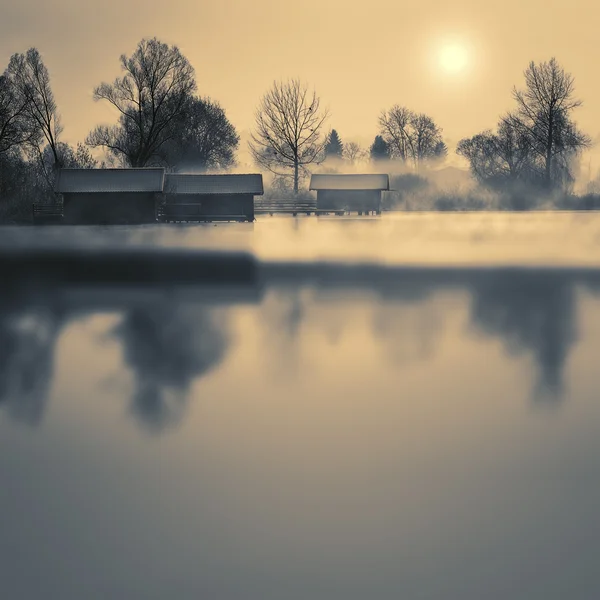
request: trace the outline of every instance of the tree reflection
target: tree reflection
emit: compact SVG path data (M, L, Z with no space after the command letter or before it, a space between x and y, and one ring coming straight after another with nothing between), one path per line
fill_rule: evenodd
M257 313L261 332L267 333L260 344L275 346L280 376L289 377L291 368L299 364L300 345L295 343L309 327L337 341L346 327L361 326L352 320L368 309L372 335L378 339L384 352L396 361L428 360L438 347L449 308L448 295L470 296L468 318L471 329L501 341L508 352L533 357L537 371L534 398L555 401L565 396L565 370L569 355L577 340L577 286L598 294L598 277L564 272L488 270L419 271L393 272L370 281L366 269L336 281L335 269L303 282L290 281L289 274L283 288L270 280L271 292L263 301ZM135 388L131 402L131 411L152 431L160 431L183 418L192 381L216 368L226 356L230 341L224 310L200 304L161 300L149 304L144 296L144 304L119 303L118 308L125 315L115 331L123 347L123 359L134 375ZM0 406L16 419L35 425L42 418L52 374L55 340L71 311L84 312L92 310L86 303L69 305L57 291L45 295L39 291L25 296L0 298ZM338 309L353 304L358 312L350 314ZM361 293L353 300L355 291L368 291L367 300ZM320 343L305 335L307 343Z
M223 360L228 346L228 336L222 314L218 310L197 306L161 304L132 309L127 312L115 331L122 342L125 362L132 369L135 379L135 389L131 409L140 421L153 431L160 431L179 420L185 411L190 385L195 378L205 375Z
M559 400L565 393L564 373L569 354L577 339L577 311L575 289L580 282L592 287L590 276L562 271L487 269L401 269L371 276L367 268L360 267L339 277L334 270L308 278L313 292L310 303L301 302L303 286L289 286L288 294L280 297L283 308L277 311L268 310L270 325L288 344L300 336L309 319L319 315L321 294L335 292L341 306L353 300L352 290L366 290L377 295L366 302L359 300L359 304L372 312L371 331L382 345L384 353L398 363L429 359L434 353L442 334L450 296L468 294L471 299L468 309L469 326L479 333L499 339L510 354L531 355L538 369L533 394L536 400ZM319 323L319 330L325 330L332 315L324 315ZM344 319L339 328L353 327L352 321ZM273 321L275 312L281 319Z
M564 369L569 353L577 338L576 329L576 312L573 283L562 276L553 274L531 273L527 274L510 274L486 278L474 285L472 291L471 324L487 334L499 337L509 352L516 354L531 352L538 366L539 371L535 391L536 398L560 399L564 392Z
M4 405L9 414L15 419L30 425L38 425L44 412L53 371L55 341L61 326L61 314L50 306L42 307L26 307L20 308L4 303L0 308L0 406Z
M385 349L385 355L398 365L402 365L415 361L426 361L432 356L444 325L440 307L434 302L424 300L420 302L399 304L386 301L375 307L372 328L374 335L378 337Z
M385 313L378 313L375 331L385 338L397 338L396 345L411 331L417 335L410 336L411 346L406 352L418 355L419 349L428 351L421 354L424 358L433 349L442 330L435 308L442 309L444 304L443 295L450 291L468 291L472 298L469 313L469 325L480 333L500 339L509 353L518 355L530 353L536 363L538 372L533 395L536 400L559 400L564 394L564 370L570 352L577 339L577 311L575 293L577 278L560 272L495 270L436 271L427 277L426 271L413 273L403 279L397 290L388 290L386 296L395 300L399 311L407 305L419 308L404 326L394 327L393 323L399 319L392 316L388 304ZM428 300L436 297L438 302Z

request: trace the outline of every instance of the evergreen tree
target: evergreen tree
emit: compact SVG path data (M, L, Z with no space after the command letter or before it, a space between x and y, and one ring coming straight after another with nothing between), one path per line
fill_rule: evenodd
M390 151L388 145L381 135L377 135L373 143L370 148L370 156L373 161L386 160L390 158Z
M343 155L343 144L339 136L338 132L333 128L330 134L329 134L325 148L325 154L327 158L337 158L341 159Z
M439 141L434 147L432 153L432 158L439 160L447 158L448 150L447 146L444 141Z

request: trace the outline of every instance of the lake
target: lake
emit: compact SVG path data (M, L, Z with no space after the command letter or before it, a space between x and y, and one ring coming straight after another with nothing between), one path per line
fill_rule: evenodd
M372 600L509 600L590 599L600 597L597 548L600 542L600 369L600 215L579 213L420 214L362 218L262 218L253 224L122 227L0 227L0 266L5 289L0 302L0 590L10 600L46 598ZM143 265L128 277L115 276L126 265ZM93 265L81 280L81 263ZM221 252L231 253L233 262L222 262ZM182 250L190 260L182 274Z

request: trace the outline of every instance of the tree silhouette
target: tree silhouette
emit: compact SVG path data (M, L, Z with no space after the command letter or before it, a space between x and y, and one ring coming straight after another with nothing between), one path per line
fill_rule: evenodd
M460 140L455 151L469 161L471 172L478 181L494 187L501 186L519 181L531 181L535 174L534 158L530 136L520 127L515 127L515 121L510 116L501 120L496 134L488 130L469 138Z
M143 167L160 161L160 151L167 142L180 135L192 95L196 88L194 69L176 46L170 46L154 38L141 40L133 54L129 58L122 54L120 61L124 76L115 80L112 84L103 83L94 90L94 100L107 100L120 113L118 125L112 126L99 126L89 134L86 143L93 147L102 147L120 162L132 167Z
M571 118L572 111L583 103L574 97L574 78L559 65L554 57L550 61L537 64L533 60L525 71L525 88L521 90L514 88L513 96L517 103L517 111L511 117L514 127L519 128L530 137L533 150L537 155L540 165L541 177L545 188L551 188L561 184L565 177L570 179L569 163L572 156L590 145L590 138L578 130Z
M22 107L25 128L27 132L27 145L43 169L48 186L54 188L54 172L62 166L59 148L59 138L62 131L62 127L58 110L51 86L49 73L37 48L30 48L25 54L14 54L11 58L6 73L11 82L15 104ZM46 146L52 158L52 163L49 169L42 159L42 153Z
M388 160L390 157L390 152L389 147L387 143L382 136L378 135L375 138L373 143L370 148L370 156L373 161Z
M343 145L343 157L347 160L352 164L356 163L367 156L369 154L356 142L348 142Z
M415 113L407 108L396 105L390 109L381 113L379 120L381 135L388 145L392 157L397 158L405 162L412 162L416 169L424 161L441 158L445 155L446 147L442 139L442 131L429 115Z
M582 150L590 145L590 138L579 130L571 118L571 112L582 104L574 95L574 79L553 58L549 61L538 64L531 62L525 73L525 89L513 89L513 95L518 107L501 118L496 133L485 131L470 138L461 140L457 146L457 153L469 161L471 172L480 182L493 186L520 185L535 186L546 190L555 189L566 189L573 181L571 170L572 161Z
M320 101L315 92L309 93L308 88L297 79L286 82L275 82L270 91L263 97L255 114L256 127L249 146L256 163L277 175L284 176L287 171L292 171L294 194L298 193L300 175L305 172L308 165L321 163L324 158L324 149L326 141L321 138L321 130L329 112L320 110Z
M22 145L31 138L33 133L27 125L27 99L18 96L12 82L8 76L2 75L0 78L0 155L14 148Z
M343 151L344 147L338 133L335 129L332 129L327 139L327 142L324 149L327 158L336 158L341 159L343 155Z
M167 142L159 154L163 157L165 164L176 169L191 166L202 169L231 167L235 161L235 154L239 141L239 137L234 127L219 104L207 98L193 98L185 109L185 118L179 128L179 133Z

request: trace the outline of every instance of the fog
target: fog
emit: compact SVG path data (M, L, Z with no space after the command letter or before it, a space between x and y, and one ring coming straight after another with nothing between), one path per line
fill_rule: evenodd
M400 597L428 600L587 599L599 596L596 571L599 430L597 351L600 337L600 219L591 213L413 215L361 218L265 217L249 224L118 227L2 227L0 239L0 268L4 276L0 318L0 492L2 589L15 598L198 597L339 600Z
M274 351L282 377L298 370L298 352L314 327L335 347L344 337L355 314L368 324L368 336L390 364L410 370L412 364L431 361L446 334L445 297L464 306L467 331L479 338L496 340L507 355L534 365L528 393L532 402L560 402L568 396L565 371L581 334L578 308L580 291L596 296L599 285L600 218L589 214L498 214L490 216L421 214L376 218L305 218L263 217L253 224L213 224L188 226L92 227L57 228L4 228L0 250L7 285L0 330L4 340L0 401L14 418L37 426L43 418L54 370L54 352L61 334L74 322L95 314L113 313L119 318L107 335L119 343L122 360L131 378L129 410L148 431L158 433L181 424L188 410L188 400L194 382L217 370L244 329L231 323L230 306L254 306L263 328L265 351Z
M12 301L3 303L0 336L3 342L0 375L0 511L3 517L0 559L3 588L13 597L134 597L313 598L317 600L403 597L433 600L526 599L595 598L598 482L597 346L600 340L600 270L591 266L426 265L367 263L356 260L258 260L243 286L226 270L218 285L205 279L207 252L190 250L189 270L199 267L197 281L179 279L173 267L181 255L164 249L165 263L156 262L156 247L143 254L163 284L133 269L127 281L99 268L83 285L73 285L68 254L64 271L54 267L45 281L34 282L13 272ZM120 233L113 231L110 259L142 260L127 244L114 251ZM95 241L90 229L78 242L92 252ZM285 228L286 221L258 221L256 226ZM96 238L97 256L108 255ZM365 229L350 231L357 243ZM177 240L159 238L165 246Z
M348 262L411 265L471 265L476 264L539 266L599 266L598 251L600 243L600 217L590 212L483 213L442 214L413 212L402 214L384 214L380 217L307 217L269 216L261 217L254 223L243 224L209 223L205 224L90 227L2 227L0 249L27 248L65 248L118 249L122 247L148 249L245 251L264 261L299 260L330 260Z

